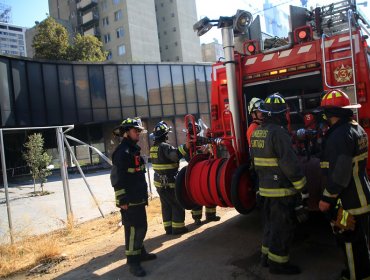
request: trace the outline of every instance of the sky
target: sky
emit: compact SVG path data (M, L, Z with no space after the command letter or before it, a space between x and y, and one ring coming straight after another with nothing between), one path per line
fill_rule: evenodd
M235 14L238 9L246 10L251 12L255 16L258 12L262 10L262 3L265 1L238 0L196 0L197 10L197 18L199 19L206 16L211 19L217 19L221 16L231 16ZM36 21L41 21L46 18L49 11L48 8L48 0L0 0L0 4L11 6L12 10L12 24L29 28L34 26ZM221 31L215 27L200 38L202 43L207 43L212 42L215 37L221 44ZM282 8L290 4L295 5L300 5L300 0L269 0L277 5L286 4L281 6ZM319 0L308 0L308 6L315 6ZM367 8L369 15L370 13L370 4ZM357 0L357 3L366 1ZM329 1L325 1L325 4L331 3ZM186 0L178 0L181 1L188 1Z

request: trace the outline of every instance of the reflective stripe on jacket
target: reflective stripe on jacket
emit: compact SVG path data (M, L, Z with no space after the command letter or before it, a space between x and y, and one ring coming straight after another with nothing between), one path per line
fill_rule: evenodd
M169 144L165 142L155 142L154 145L150 149L150 156L154 172L154 183L156 187L160 187L165 185L167 187L174 187L175 179L178 172L179 164L179 159L182 157L178 149L175 148Z
M323 157L320 164L323 174L327 177L325 189L323 195L330 197L338 197L341 201L343 208L353 215L358 215L370 212L370 185L366 170L368 151L368 138L366 133L363 128L354 121L340 120L329 129L325 137Z
M261 196L272 197L282 197L294 195L302 191L306 184L306 178L301 170L297 156L294 152L288 132L277 124L269 122L264 123L254 130L250 141L252 161L259 178L259 190Z

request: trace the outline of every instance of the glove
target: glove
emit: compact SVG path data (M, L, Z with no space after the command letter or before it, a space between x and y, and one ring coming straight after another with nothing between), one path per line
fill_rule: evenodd
M336 219L331 221L331 225L334 233L341 233L345 231L354 231L356 222L354 216L345 210L341 207L340 206L337 212Z

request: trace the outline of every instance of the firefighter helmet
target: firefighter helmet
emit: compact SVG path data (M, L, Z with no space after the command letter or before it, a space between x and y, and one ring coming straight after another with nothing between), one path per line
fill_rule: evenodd
M142 123L140 118L127 118L123 120L121 124L113 129L113 134L116 136L120 136L124 133L128 131L130 130L128 129L134 128L138 129L142 132L146 132L145 128L142 125Z
M167 125L167 123L163 121L159 121L161 122L157 123L153 130L154 131L150 134L150 138L154 140L158 139L167 134L170 132L171 132L171 127Z
M328 92L324 95L321 101L321 107L326 108L330 108L337 107L346 109L359 108L361 107L361 104L356 104L350 105L350 100L347 94L340 90L336 89Z
M187 129L183 129L183 133L184 132L191 134L194 134L193 129L193 127L192 122L188 122ZM194 122L194 124L197 136L201 131L201 126L196 122Z
M264 102L260 104L258 110L264 113L267 113L269 116L273 114L281 114L286 112L287 110L287 105L285 99L278 93L273 93L266 98Z
M253 97L250 101L248 105L248 113L250 114L255 111L258 110L258 109L263 102L263 100L259 98Z

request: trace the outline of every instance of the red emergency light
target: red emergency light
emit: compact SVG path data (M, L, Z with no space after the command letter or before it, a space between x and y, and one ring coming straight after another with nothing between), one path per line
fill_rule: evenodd
M299 44L300 43L311 41L313 37L313 34L311 26L301 26L303 27L299 27L294 30L294 42Z
M252 54L253 53L254 53L256 49L253 43L250 43L247 47L248 52Z
M248 40L243 43L243 48L244 54L253 55L259 52L259 45L257 40Z

